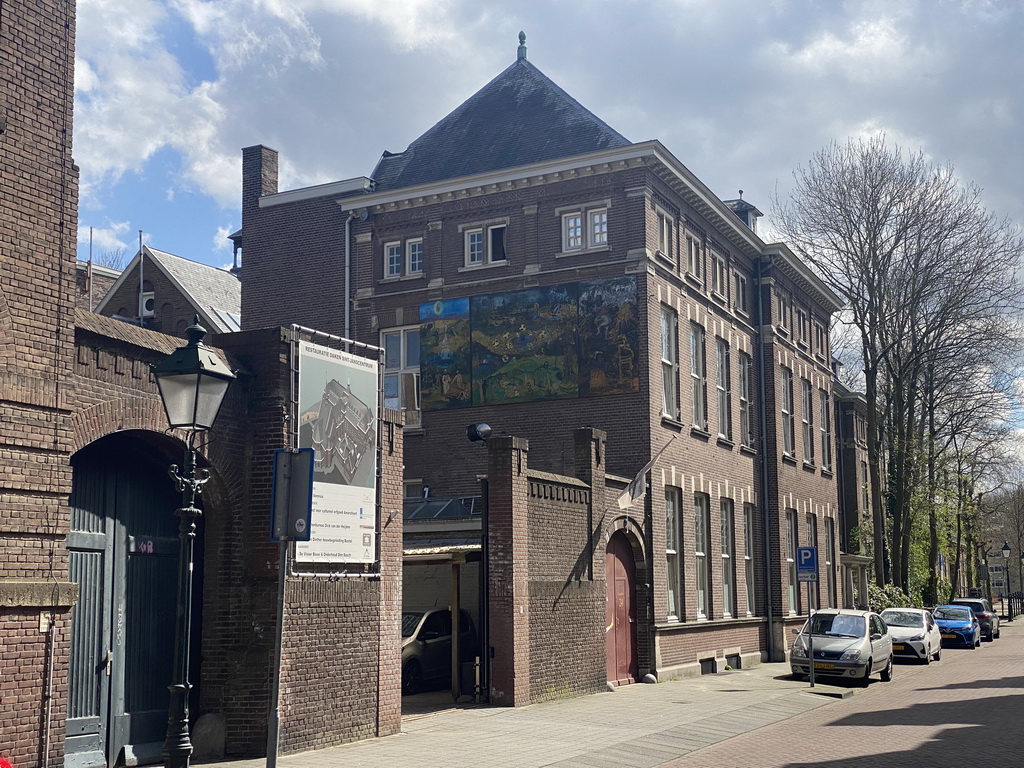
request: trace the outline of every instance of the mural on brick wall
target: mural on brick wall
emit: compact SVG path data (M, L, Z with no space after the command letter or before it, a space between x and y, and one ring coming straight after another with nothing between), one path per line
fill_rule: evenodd
M420 307L420 368L421 410L436 410L472 406L471 393L470 319L468 298L423 303Z
M421 337L421 404L424 411L463 407L639 392L636 364L639 341L639 328L635 278L627 277L541 287L420 305Z

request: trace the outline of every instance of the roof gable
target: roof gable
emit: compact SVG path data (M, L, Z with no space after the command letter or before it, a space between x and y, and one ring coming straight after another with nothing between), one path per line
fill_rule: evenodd
M402 188L583 154L613 147L628 146L630 142L581 105L534 66L521 53L521 57L456 109L411 144L405 152L397 154L385 152L372 174L378 191Z

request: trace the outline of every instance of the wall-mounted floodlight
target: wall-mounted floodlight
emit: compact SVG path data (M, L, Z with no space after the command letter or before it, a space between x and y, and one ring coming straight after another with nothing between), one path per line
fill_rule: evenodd
M467 427L467 437L470 442L485 441L491 436L492 431L488 424L472 424Z

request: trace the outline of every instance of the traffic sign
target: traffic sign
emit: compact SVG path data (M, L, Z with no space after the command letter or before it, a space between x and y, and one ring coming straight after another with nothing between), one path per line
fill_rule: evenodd
M798 547L796 552L797 560L797 572L798 582L818 582L817 551L816 547Z

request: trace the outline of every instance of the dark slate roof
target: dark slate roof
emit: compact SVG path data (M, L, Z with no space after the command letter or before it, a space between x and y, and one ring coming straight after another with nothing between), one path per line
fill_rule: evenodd
M190 298L195 306L200 309L216 322L217 326L208 330L219 333L231 332L240 330L241 299L241 287L239 276L235 273L196 262L144 245L148 256L159 262L166 272Z
M455 110L412 143L405 152L397 154L385 152L372 174L378 192L429 183L629 145L629 141L577 102L525 58L520 58Z

